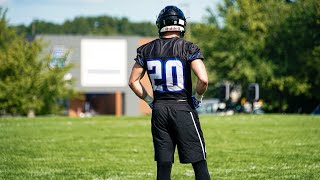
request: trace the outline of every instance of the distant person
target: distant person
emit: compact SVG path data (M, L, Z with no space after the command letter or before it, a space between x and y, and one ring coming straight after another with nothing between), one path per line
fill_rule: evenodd
M205 67L203 61L204 57L200 52L198 46L183 39L186 25L186 19L182 11L175 6L167 6L160 12L156 22L159 32L159 38L138 48L137 53L136 62L133 66L129 82L129 85L135 94L149 104L152 110L152 132L155 155L155 159L157 162L157 180L164 180L171 179L171 171L174 158L175 147L177 146L180 160L181 163L192 163L195 174L196 180L206 180L210 179L206 159L206 151L204 139L196 109L200 106L203 96L208 86L208 79ZM140 82L146 71L153 87L153 93L154 97L151 97ZM193 71L197 78L197 82L195 95L192 97L192 90L191 71Z

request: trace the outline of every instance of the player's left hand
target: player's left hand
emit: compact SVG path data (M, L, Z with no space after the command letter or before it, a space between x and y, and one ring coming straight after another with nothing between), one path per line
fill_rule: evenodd
M153 109L153 105L154 101L153 97L151 97L151 96L147 94L145 98L143 100L148 104L151 109Z
M202 100L198 100L195 96L192 96L193 104L196 109L200 107L202 103Z
M153 101L150 103L148 103L149 106L152 110L153 108Z

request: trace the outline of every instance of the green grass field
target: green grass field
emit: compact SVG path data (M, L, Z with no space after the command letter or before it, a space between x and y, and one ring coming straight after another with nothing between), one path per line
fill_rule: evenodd
M107 179L111 180L122 179L142 180L155 179L156 164L153 159L153 148L150 127L150 117L96 117L92 118L43 117L34 119L20 118L0 118L0 179ZM225 117L217 116L200 116L206 143L209 169L212 179L320 179L320 116L294 115L238 115ZM176 154L175 162L172 172L172 179L190 180L194 179L192 167L188 164L180 164Z

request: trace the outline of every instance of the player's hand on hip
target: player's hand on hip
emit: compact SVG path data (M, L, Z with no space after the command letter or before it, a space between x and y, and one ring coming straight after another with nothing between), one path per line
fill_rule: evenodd
M148 103L149 106L152 110L154 105L153 102L153 101L150 103Z
M151 96L147 94L145 98L143 100L148 104L151 109L153 109L153 106L154 100Z

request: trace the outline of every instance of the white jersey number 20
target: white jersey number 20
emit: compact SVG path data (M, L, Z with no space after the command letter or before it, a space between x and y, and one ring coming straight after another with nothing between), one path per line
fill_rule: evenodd
M154 91L167 92L165 91L174 92L180 91L184 89L184 75L183 66L181 61L177 59L168 59L162 63L163 62L159 59L153 59L147 61L147 65L149 76L151 80ZM159 83L156 82L161 82Z

